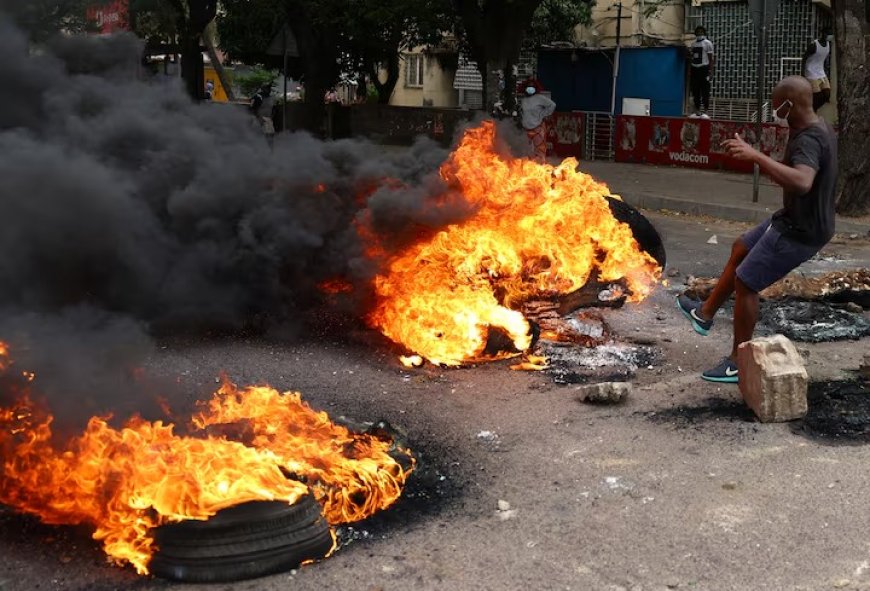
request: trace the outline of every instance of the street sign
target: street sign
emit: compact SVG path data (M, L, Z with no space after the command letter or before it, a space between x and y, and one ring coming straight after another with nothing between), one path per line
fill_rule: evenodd
M748 4L750 15L752 21L757 35L761 32L762 23L769 28L778 12L780 0L748 0Z
M299 57L298 47L296 38L289 25L285 23L281 30L278 31L271 41L265 52L268 56L280 56Z

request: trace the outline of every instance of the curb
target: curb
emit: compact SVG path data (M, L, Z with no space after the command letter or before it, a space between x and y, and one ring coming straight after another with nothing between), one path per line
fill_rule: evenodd
M697 216L708 216L726 220L759 224L776 211L760 205L730 205L715 203L692 201L647 194L624 194L620 195L626 203L637 208L652 210L669 210ZM836 233L865 235L870 229L867 225L861 223L846 221L839 217L836 221Z

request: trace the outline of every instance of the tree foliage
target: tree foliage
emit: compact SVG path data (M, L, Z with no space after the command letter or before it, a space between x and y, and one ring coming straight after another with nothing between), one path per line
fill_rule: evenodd
M278 33L290 14L290 3L283 0L223 0L221 5L222 9L217 19L217 26L221 49L232 59L243 63L260 65L275 62L270 65L277 65L276 60L265 53L274 36Z
M579 24L588 24L591 20L591 2L583 0L543 0L535 11L524 41L524 47L535 48L548 43L557 42L574 42L574 29Z
M109 0L0 0L0 12L8 15L29 35L32 42L39 43L43 42L62 31L75 32L83 32L93 28L93 24L87 20L87 7L105 4Z
M153 45L168 43L174 43L179 33L179 17L178 6L173 4L168 0L130 0L129 4L131 29L140 37L146 40L146 44Z
M325 84L332 84L340 70L367 74L374 79L374 73L383 65L390 74L387 81L375 80L382 100L387 101L397 78L400 54L406 48L437 43L451 27L450 0L225 0L217 23L222 48L234 59L253 64L280 65L276 59L265 55L265 49L286 21L294 32L301 56L299 65L310 78L310 68L314 62L319 62L318 71L332 73L332 79ZM319 93L305 93L313 98Z

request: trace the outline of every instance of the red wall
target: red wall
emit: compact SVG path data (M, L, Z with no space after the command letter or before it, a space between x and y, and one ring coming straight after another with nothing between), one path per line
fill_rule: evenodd
M752 165L743 161L738 161L728 156L721 144L725 139L732 138L736 132L750 143L755 143L755 124L702 119L631 116L618 116L616 124L616 142L615 159L619 162L632 162L748 172L752 172ZM774 124L762 124L761 150L777 160L782 160L788 138L788 129Z

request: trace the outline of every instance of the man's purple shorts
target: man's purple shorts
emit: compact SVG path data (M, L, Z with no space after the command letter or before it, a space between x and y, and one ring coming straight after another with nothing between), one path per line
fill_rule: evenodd
M800 243L784 236L770 224L772 219L768 219L741 236L740 240L750 252L736 268L737 277L748 287L755 292L759 292L771 285L817 253L821 248Z

